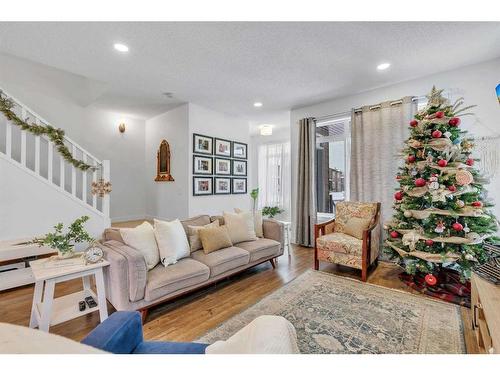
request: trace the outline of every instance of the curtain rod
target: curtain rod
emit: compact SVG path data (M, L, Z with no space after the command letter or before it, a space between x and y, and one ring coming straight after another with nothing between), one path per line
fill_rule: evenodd
M347 111L338 113L335 114L327 115L319 117L313 117L315 121L324 121L333 118L347 116L351 114L351 111ZM411 98L413 102L426 98L426 96L416 96ZM389 104L392 105L402 104L402 99L394 101ZM370 110L377 109L381 107L380 103L379 105L370 106L369 108ZM362 107L354 108L354 112L358 112L362 111Z

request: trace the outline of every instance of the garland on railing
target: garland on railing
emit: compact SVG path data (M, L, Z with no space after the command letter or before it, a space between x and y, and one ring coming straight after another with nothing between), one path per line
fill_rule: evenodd
M5 116L5 117L23 130L28 131L36 136L45 135L55 144L56 149L64 159L75 167L83 171L91 170L92 172L99 167L90 165L80 160L74 158L68 147L64 143L64 138L65 134L64 130L55 128L50 125L39 125L35 123L29 123L28 119L20 119L12 110L15 104L12 100L4 96L2 91L0 89L0 110Z

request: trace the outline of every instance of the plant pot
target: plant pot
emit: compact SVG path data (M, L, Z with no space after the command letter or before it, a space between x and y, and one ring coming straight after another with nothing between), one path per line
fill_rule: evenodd
M62 252L63 251L57 250L58 255L56 256L60 259L65 259L73 257L75 253L73 249Z

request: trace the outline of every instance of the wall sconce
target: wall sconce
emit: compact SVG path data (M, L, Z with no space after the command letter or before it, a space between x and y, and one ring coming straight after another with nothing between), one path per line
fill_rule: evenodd
M260 128L260 135L265 136L267 136L272 135L273 131L273 126L271 125L261 125Z
M120 133L124 133L126 129L125 124L126 123L122 122L120 123L118 128Z

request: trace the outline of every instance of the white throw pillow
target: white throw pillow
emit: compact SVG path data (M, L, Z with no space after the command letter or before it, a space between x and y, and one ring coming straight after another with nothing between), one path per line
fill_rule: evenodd
M254 225L254 220L252 214L249 212L236 213L224 212L223 214L224 218L224 222L227 227L232 242L235 244L246 241L250 241L257 240Z
M160 260L165 267L171 264L175 264L179 259L190 256L190 249L187 237L181 222L177 219L171 222L156 220L155 218L154 223L154 235L155 235L159 250Z
M158 247L155 238L153 227L150 223L146 221L134 228L120 228L120 233L125 243L141 252L145 259L148 270L152 269L159 263L160 259Z
M255 232L257 237L262 238L264 237L263 232L263 219L262 212L261 210L257 210L250 213L253 215L254 221L254 226ZM236 213L240 213L245 212L245 211L238 208L233 209Z

